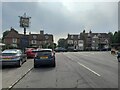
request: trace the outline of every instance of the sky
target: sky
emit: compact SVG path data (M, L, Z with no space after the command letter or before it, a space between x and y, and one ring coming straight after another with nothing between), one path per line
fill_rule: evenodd
M23 16L24 12L25 14L26 12L27 16L31 17L30 22L30 26L31 27L27 28L27 33L31 32L32 33L40 33L40 30L44 30L44 33L53 34L54 36L54 41L56 44L60 37L61 38L67 38L68 33L71 34L77 34L81 33L85 28L86 32L88 32L91 30L96 33L103 33L114 32L118 30L118 2L87 2L89 1L85 2L75 1L77 2L69 1L71 2L64 0L66 1L55 1L51 2L47 1L45 2L39 1L41 2L35 1L37 2L31 2L33 0L30 0L30 2L17 2L17 0L13 2L10 2L10 0L5 0L7 1L2 1L2 5L0 2L0 7L2 7L2 16L0 14L0 17L2 17L2 22L0 22L0 27L2 27L2 31L0 34L6 30L8 30L12 27L16 29L19 33L23 33L23 28L20 28L19 25L19 17L17 16Z

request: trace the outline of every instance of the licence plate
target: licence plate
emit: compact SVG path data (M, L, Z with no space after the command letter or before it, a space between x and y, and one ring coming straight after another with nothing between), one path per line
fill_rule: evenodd
M12 60L10 59L2 59L5 60Z
M44 56L40 57L40 59L48 59L48 57L47 56Z

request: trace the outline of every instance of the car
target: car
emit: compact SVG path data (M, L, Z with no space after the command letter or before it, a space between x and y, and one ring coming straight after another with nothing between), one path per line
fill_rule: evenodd
M116 54L116 49L112 48L111 50L111 54Z
M66 49L62 47L59 47L55 48L55 51L58 52L67 52L67 49Z
M33 48L27 48L25 52L25 53L27 56L27 58L34 58L35 57L35 53L31 51L36 50Z
M27 57L26 59L26 54L25 54L19 49L6 49L8 50L4 50L2 53L1 59L2 65L3 66L4 66L8 65L6 66L10 65L14 65L20 67L21 67L21 66L25 61L26 63Z
M118 52L118 56L117 57L119 63L120 61L120 52Z
M40 66L47 65L52 65L50 66L55 67L56 66L55 57L55 52L51 49L40 49L36 51L33 51L37 53L36 54L34 60L34 68L36 68Z

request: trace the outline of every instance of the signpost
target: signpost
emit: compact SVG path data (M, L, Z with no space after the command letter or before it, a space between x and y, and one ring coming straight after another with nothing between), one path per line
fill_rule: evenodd
M29 41L27 36L26 35L26 28L29 28L30 18L32 17L27 17L26 14L25 12L23 16L19 16L20 20L20 27L23 28L24 28L24 35L21 37L20 42L20 46L23 50L24 52L25 50L25 48L29 45Z

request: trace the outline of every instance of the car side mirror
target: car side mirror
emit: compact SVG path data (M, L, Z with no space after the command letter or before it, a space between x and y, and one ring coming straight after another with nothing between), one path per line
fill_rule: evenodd
M53 51L54 56L55 55L55 51Z

